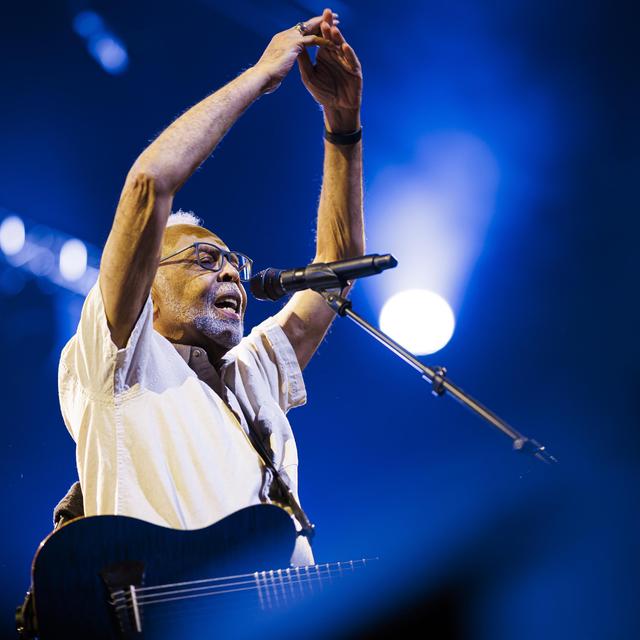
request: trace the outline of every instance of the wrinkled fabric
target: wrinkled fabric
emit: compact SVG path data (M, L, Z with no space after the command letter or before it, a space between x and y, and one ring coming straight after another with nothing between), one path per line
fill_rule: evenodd
M111 339L98 283L86 298L77 332L62 351L59 368L59 398L64 421L77 446L76 460L83 493L85 515L114 514L139 518L158 525L181 529L194 529L207 526L244 507L276 499L271 478L251 442L252 430L267 446L277 469L281 472L297 498L297 457L295 441L286 412L306 402L306 391L295 353L282 329L272 317L259 325L223 358L218 371L209 363L205 350L185 345L173 345L153 329L153 305L149 296L126 346L118 350ZM294 560L297 565L314 562L307 540L299 535Z

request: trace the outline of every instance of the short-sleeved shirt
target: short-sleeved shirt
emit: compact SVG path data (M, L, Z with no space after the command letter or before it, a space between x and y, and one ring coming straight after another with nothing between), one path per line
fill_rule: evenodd
M85 301L77 331L62 351L59 367L59 398L64 421L77 446L76 457L86 515L125 515L176 529L194 529L207 526L242 508L270 500L265 490L265 466L251 442L247 420L259 422L265 430L273 461L297 497L297 449L286 412L306 402L305 386L295 352L281 327L271 317L256 327L225 355L217 369L210 364L204 349L173 344L153 329L153 305L149 296L125 347L119 350L111 339L100 289L96 282ZM310 564L314 560L305 537L299 535L293 559L295 564Z

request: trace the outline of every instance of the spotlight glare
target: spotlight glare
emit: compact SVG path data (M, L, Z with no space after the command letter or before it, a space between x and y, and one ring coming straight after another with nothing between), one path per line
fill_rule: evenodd
M425 355L435 353L444 347L452 337L455 326L455 320L453 312L446 300L436 293L423 289L412 289L398 293L389 298L382 308L379 319L380 328L392 338L415 355Z
M76 239L72 239L65 242L60 251L59 264L60 273L67 281L75 281L81 278L84 274L87 268L87 250L85 244L81 241Z
M24 224L20 218L16 216L9 216L3 220L0 226L0 248L4 254L10 256L18 254L24 246L25 242L25 229Z
M128 64L128 55L123 45L114 37L110 35L102 35L89 43L90 50L106 72L116 75L125 71Z
M108 74L117 75L126 71L128 64L128 54L124 44L107 25L100 15L92 11L82 11L73 18L73 28L78 35L83 38L90 54Z
M87 10L79 13L73 18L73 27L77 34L84 38L88 38L97 32L105 29L103 20L98 14L92 11Z

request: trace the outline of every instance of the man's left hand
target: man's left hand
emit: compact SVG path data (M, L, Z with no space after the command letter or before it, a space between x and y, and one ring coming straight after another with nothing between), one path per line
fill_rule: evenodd
M303 50L297 59L303 83L314 98L323 107L330 130L346 129L340 132L352 131L359 122L359 113L362 89L362 72L360 63L354 51L344 38L334 20L334 15L330 9L325 9L319 27L320 35L333 43L334 47L322 47L318 52L315 65L311 60L307 51Z

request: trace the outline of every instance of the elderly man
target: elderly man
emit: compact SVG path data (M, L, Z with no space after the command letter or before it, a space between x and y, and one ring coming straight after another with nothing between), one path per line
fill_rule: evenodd
M77 461L86 515L114 514L131 516L173 528L192 529L208 525L243 507L262 502L278 502L290 511L300 531L308 524L297 498L297 452L286 412L306 400L301 373L326 333L333 316L320 294L308 290L295 294L283 309L243 338L243 318L248 298L242 284L250 275L251 261L186 213L170 214L175 193L216 147L227 131L256 99L277 89L296 61L305 87L322 107L325 129L324 175L318 213L316 261L331 261L364 253L362 204L360 107L362 76L359 61L337 26L337 16L329 11L274 36L258 62L224 87L195 105L169 126L138 158L128 174L104 251L98 283L87 296L77 332L62 352L59 374L60 402L66 425L77 444ZM299 536L292 562L303 565L314 561L306 536ZM320 46L315 64L306 50L308 46Z

